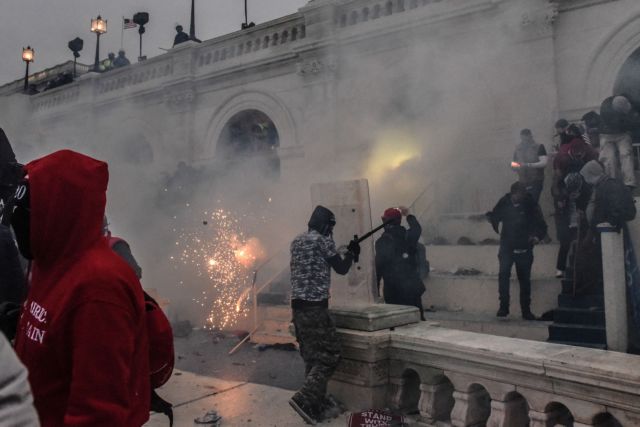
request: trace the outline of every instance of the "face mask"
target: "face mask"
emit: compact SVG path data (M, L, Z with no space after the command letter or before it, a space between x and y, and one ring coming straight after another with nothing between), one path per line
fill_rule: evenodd
M30 198L28 181L25 181L17 187L15 196L13 209L11 215L11 224L15 233L18 246L20 253L27 259L31 260L33 257L31 252L30 231Z

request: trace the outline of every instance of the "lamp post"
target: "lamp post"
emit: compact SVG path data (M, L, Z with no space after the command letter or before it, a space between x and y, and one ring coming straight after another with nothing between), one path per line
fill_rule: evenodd
M26 63L26 69L24 83L24 92L27 93L28 89L29 64L34 61L34 49L32 49L29 45L27 48L23 48L22 56L22 60Z
M245 19L241 26L241 29L247 29L255 26L255 23L253 22L249 23L248 20L248 0L244 0L244 11Z
M73 52L74 60L73 75L75 79L77 77L77 73L76 68L77 60L80 56L80 52L83 48L83 41L81 38L77 37L75 39L71 40L68 44L69 49Z
M190 30L189 34L191 39L194 40L196 39L195 34L195 0L191 0L191 7L190 26Z
M189 39L196 42L200 43L201 41L200 40L196 38L195 31L195 0L191 0L191 13L190 22Z
M140 39L139 46L139 55L138 60L141 61L147 58L142 56L142 36L146 30L144 27L149 21L149 13L145 12L137 12L133 17L133 22L138 25L138 30Z
M101 35L107 32L107 20L103 20L99 14L98 17L91 20L91 32L95 32L97 36L96 51L94 65L94 71L99 73L99 65L100 67L99 60L99 43Z

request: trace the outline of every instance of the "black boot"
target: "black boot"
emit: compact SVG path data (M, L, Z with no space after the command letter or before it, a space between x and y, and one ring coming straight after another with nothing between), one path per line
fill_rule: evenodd
M531 312L529 308L522 308L522 319L530 321L537 320L537 317Z
M499 318L504 318L508 316L509 314L509 307L504 305L501 305L496 315Z

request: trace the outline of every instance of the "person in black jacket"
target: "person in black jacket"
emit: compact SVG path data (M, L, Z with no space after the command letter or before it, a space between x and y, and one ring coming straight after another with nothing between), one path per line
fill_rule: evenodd
M417 254L417 243L423 230L415 216L409 214L407 208L389 208L384 213L382 218L383 222L388 222L382 235L375 243L376 256L375 260L378 289L382 279L384 286L383 291L385 303L414 306L420 310L421 319L425 321L422 304L422 295L426 290L418 271ZM408 231L401 224L401 220L404 215L409 225Z
M531 297L531 282L530 278L533 261L533 247L546 236L547 227L539 206L522 183L516 182L511 187L511 191L500 199L492 211L486 214L495 231L500 233L500 247L498 256L500 265L499 272L499 293L500 307L496 317L505 317L509 314L510 294L510 280L512 266L515 264L520 287L520 301L522 316L524 320L536 320L530 309ZM498 230L501 222L502 229Z

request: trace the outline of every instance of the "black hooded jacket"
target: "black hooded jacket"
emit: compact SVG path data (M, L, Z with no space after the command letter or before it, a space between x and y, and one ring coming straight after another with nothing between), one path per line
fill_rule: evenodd
M388 303L404 304L413 305L413 299L424 293L425 288L418 271L417 260L417 244L422 232L422 228L414 215L407 215L407 221L409 225L408 231L403 226L393 224L386 226L383 235L375 242L376 256L375 264L378 284L383 280L385 300Z
M534 237L541 240L547 235L547 226L540 208L531 195L527 193L523 201L516 206L512 201L509 193L500 199L492 211L488 212L487 216L495 231L500 233L500 241L501 247L510 250L517 250L530 249L534 246L531 240ZM502 223L502 229L499 231L499 223Z
M26 281L20 261L17 247L15 243L10 229L6 226L0 224L0 303L9 302L21 304L26 296Z

